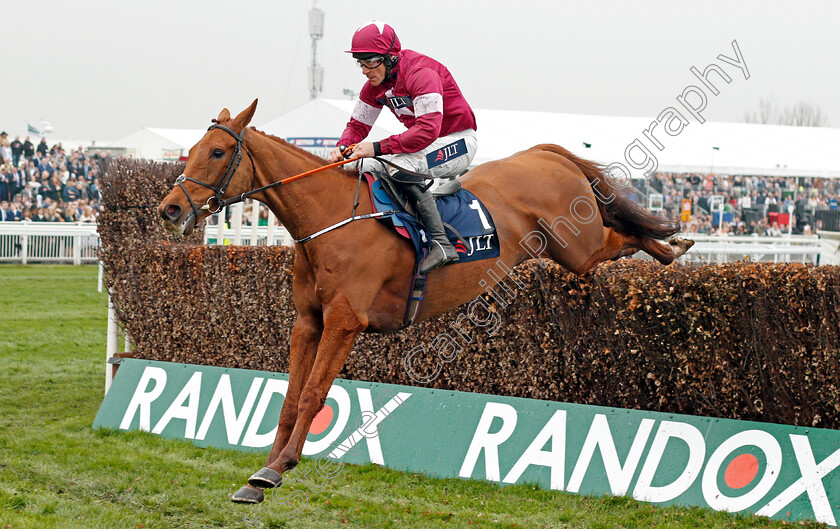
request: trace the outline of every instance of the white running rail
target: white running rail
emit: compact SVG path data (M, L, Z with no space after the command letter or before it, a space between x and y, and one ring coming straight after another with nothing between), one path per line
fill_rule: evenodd
M67 263L77 265L85 263L96 263L98 258L99 239L96 223L28 222L0 222L0 262L25 264L32 263Z
M748 257L755 262L797 262L817 264L820 254L825 251L823 241L817 236L796 235L780 236L739 236L696 234L682 234L678 236L693 240L697 243L689 251L683 259L693 263L698 262L713 264L729 262Z

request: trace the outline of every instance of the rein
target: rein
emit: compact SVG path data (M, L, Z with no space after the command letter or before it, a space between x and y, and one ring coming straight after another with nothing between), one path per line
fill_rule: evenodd
M252 178L256 178L256 168L251 152L243 148L244 128L241 134L237 134L231 129L216 122L206 130L219 129L231 135L237 142L225 172L221 178L213 186L182 174L178 176L174 183L179 186L186 196L192 208L196 221L200 211L205 210L212 214L218 213L226 206L244 201L246 198L275 187L281 186L326 170L335 168L362 159L355 157L322 166L272 183L227 199L223 198L223 194L229 185L241 162L243 150L247 154L252 166ZM396 210L359 215L355 215L355 203L351 217L330 226L303 238L293 240L297 243L305 243L323 234L357 220L390 216L394 214ZM196 207L195 203L184 185L185 180L195 183L212 190L214 195L208 198L205 204L200 207ZM429 179L429 175L424 175L401 167L387 160L375 156L371 158L412 176ZM346 156L350 155L355 145L351 145L344 151ZM211 209L210 201L215 199L216 209Z
M359 181L356 192L353 209L351 217L327 227L301 239L294 239L294 242L303 244L319 236L334 230L354 221L372 218L376 218L393 216L398 210L392 210L360 215L355 215L355 210L358 205L358 196L362 176L360 167ZM322 170L352 162L361 159L357 157L332 164L285 179L260 189L260 190L294 180L308 176ZM373 155L372 159L392 167L403 173L413 176L425 179L430 179L429 175L424 175L401 167L389 161ZM350 154L354 145L345 148L346 156ZM432 185L432 181L424 188L427 189ZM255 190L250 193L258 192L259 190Z

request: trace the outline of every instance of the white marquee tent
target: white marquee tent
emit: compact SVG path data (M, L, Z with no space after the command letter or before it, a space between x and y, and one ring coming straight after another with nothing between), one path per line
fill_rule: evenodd
M675 136L668 135L660 123L645 135L655 118L602 116L539 112L475 109L478 125L479 149L475 160L476 164L505 157L540 143L556 143L582 157L606 164L621 163L637 177L644 171L632 168L624 152L636 142L629 155L636 162L655 159L659 171L742 174L776 176L811 176L840 178L840 129L715 122L700 123L692 118ZM282 138L296 138L298 144L305 145L307 140L336 139L345 127L354 106L351 100L316 99L273 120L255 126L259 129ZM161 159L163 150L183 149L183 155L204 133L204 129L188 130L145 128L113 144L135 149L138 157ZM387 110L383 110L370 136L373 141L403 131L404 127ZM688 117L684 109L678 110Z
M135 157L156 160L172 159L177 160L180 155L186 156L189 150L206 132L202 129L173 129L145 127L109 145L117 147L124 147L133 152Z
M556 143L582 157L606 164L617 162L624 164L637 177L644 171L632 169L625 157L625 151L636 141L642 144L657 161L659 172L716 172L751 175L840 177L840 129L717 122L700 123L692 118L676 136L669 136L660 124L650 132L662 146L661 151L644 133L655 118L602 116L538 112L475 109L478 126L479 149L475 160L476 164L505 157L540 143ZM354 107L354 101L318 99L257 127L279 137L339 137ZM383 111L369 137L374 140L403 131L404 127L387 110ZM630 154L634 161L643 161L645 154L635 147Z
M648 133L656 140L652 140L645 134L655 118L601 116L532 112L489 110L476 111L479 130L479 148L476 161L499 158L539 143L556 143L582 157L605 164L622 163L637 177L645 171L630 167L625 151L634 144L643 146L647 153L639 146L631 148L630 157L638 163L651 156L655 158L660 172L709 172L750 175L840 177L840 129L717 122L700 123L692 118L676 136L669 136L659 123Z

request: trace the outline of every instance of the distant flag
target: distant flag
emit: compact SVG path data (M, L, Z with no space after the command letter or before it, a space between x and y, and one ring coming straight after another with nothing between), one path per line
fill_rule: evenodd
M27 133L29 134L40 135L40 131L29 123L27 123Z

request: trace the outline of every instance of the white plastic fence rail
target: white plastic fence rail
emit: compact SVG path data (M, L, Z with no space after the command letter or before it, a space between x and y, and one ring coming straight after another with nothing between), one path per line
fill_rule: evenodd
M65 263L77 265L85 263L96 263L98 258L99 239L96 223L24 222L0 222L0 262L25 264L32 263Z
M221 243L227 245L274 245L293 246L293 239L283 226L278 225L274 214L269 211L267 226L259 226L255 218L258 214L254 207L250 217L250 226L243 226L244 210L242 202L231 206L232 210L230 226L219 223L207 226L204 233L204 244L217 244ZM225 209L220 214L224 219Z
M99 248L99 237L94 223L6 222L0 222L0 262L25 264L32 263L57 263L80 264L97 262L97 252ZM688 254L689 259L700 260L707 262L726 262L749 256L755 261L774 262L808 262L817 263L819 254L826 251L825 242L817 236L789 235L779 237L759 236L736 236L697 234L682 234L697 242ZM204 240L206 244L280 245L291 246L293 241L289 233L281 226L277 225L273 214L269 214L268 226L260 226L252 221L250 227L242 227L242 204L233 205L234 210L230 228L222 224L210 225L205 229Z
M824 242L817 236L796 235L778 236L738 236L695 234L686 234L681 236L695 241L695 245L687 255L688 260L693 262L722 263L733 261L747 257L756 262L797 262L817 264L820 254L825 251Z

